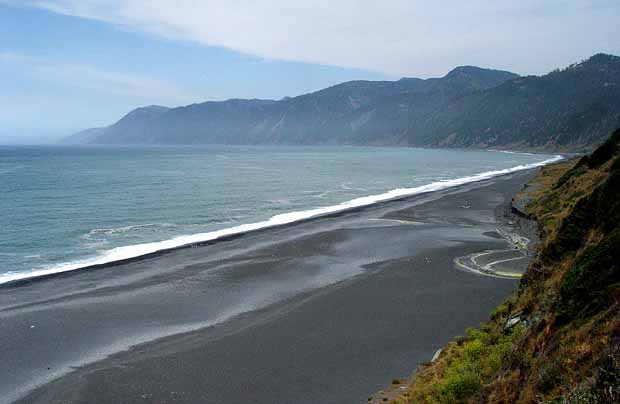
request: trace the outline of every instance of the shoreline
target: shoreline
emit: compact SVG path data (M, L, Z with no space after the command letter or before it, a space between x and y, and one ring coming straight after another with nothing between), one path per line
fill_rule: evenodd
M141 261L147 259L157 258L173 252L191 248L205 247L219 243L223 243L239 239L249 235L266 231L276 228L284 228L298 225L320 219L338 218L342 215L353 213L362 212L367 209L380 208L393 202L404 201L411 201L443 191L449 192L450 191L459 192L459 189L466 186L487 181L485 180L480 180L434 191L428 191L417 194L409 195L378 202L372 204L344 209L339 211L311 217L288 223L263 227L254 230L244 231L216 238L211 240L199 241L178 246L159 250L149 253L128 258L97 264L85 266L70 270L57 272L8 281L0 283L0 291L4 288L12 288L19 287L33 283L46 280L65 277L70 277L81 271L93 271L112 268ZM499 178L512 174L503 174L494 178Z
M89 259L93 264L75 262L74 264L66 263L67 269L56 268L42 269L22 274L14 274L4 281L0 278L0 289L7 287L16 287L38 281L61 276L78 271L102 269L134 262L144 259L153 258L179 249L200 247L228 241L255 232L277 227L300 224L310 220L333 217L350 212L354 212L392 202L445 190L454 189L467 185L541 167L565 159L564 155L556 155L543 161L501 170L490 171L445 181L437 181L424 185L412 188L403 188L391 190L381 194L361 197L335 205L315 208L303 211L286 213L274 216L267 220L260 222L244 224L200 234L181 236L172 239L137 245L122 246L108 251L109 253L115 250L168 243L183 239L188 239L170 247L156 248L151 251L123 258L113 259L99 263L96 258ZM297 215L301 217L291 219L287 217ZM281 217L285 219L280 223Z
M217 398L210 394L251 394L222 386L220 369L266 366L276 372L263 380L257 367L249 376L261 379L254 392L268 402L271 392L261 390L276 378L293 377L283 370L303 352L316 352L317 363L295 366L308 382L331 385L331 378L349 380L350 387L339 393L330 386L324 393L352 395L379 389L395 369L410 369L412 362L427 360L426 356L466 326L486 318L488 312L514 288L515 281L482 277L455 270L452 259L486 249L505 248L506 241L490 234L498 227L497 205L508 202L534 170L530 170L413 197L254 232L199 248L184 248L146 259L91 271L76 271L41 281L5 288L0 300L0 317L11 329L2 352L10 369L0 387L9 403L27 394L22 402L46 402L79 391L102 401L119 400L106 395L122 389L112 380L128 378L141 387L157 389L143 373L156 368L173 384L214 370L206 382L211 389L197 391L184 384L189 402L204 401L217 402L236 401L229 396ZM316 399L317 392L303 393L293 388L289 393L306 403ZM109 391L102 391L87 380L100 377L102 368ZM186 353L197 346L201 354L209 351L209 359L197 359ZM134 364L127 369L143 369L136 374L122 375L127 360ZM230 348L239 356L216 365ZM408 325L413 318L420 327L413 339ZM177 366L187 363L174 371L160 366L169 359ZM439 331L432 324L446 322L445 315L453 319ZM347 359L339 357L351 350L363 349ZM144 368L147 350L155 362ZM271 352L267 357L248 362L249 357L265 355L264 350ZM467 199L474 208L461 209L462 199ZM368 369L369 352L378 362ZM62 346L49 345L56 337L63 339ZM198 325L196 330L177 331L194 323ZM315 343L303 336L324 335ZM180 375L195 366L203 370L190 374ZM118 347L108 353L101 348L114 345L114 338ZM94 362L86 360L94 352L101 352ZM280 340L284 335L294 341L283 345ZM156 335L176 327L172 335ZM264 349L253 351L257 340ZM331 350L343 343L349 348ZM209 321L228 318L209 326ZM125 346L117 344L123 339L130 342ZM400 357L405 346L409 353Z

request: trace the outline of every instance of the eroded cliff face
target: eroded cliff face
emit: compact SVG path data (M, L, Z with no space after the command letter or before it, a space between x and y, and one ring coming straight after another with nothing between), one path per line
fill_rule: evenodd
M518 291L492 313L490 321L478 327L467 330L465 337L459 337L445 347L435 361L421 366L404 388L400 388L390 398L390 402L417 403L620 403L620 129L615 131L609 140L591 154L579 160L542 168L530 186L526 188L528 204L522 209L539 222L542 239L537 257L522 278Z

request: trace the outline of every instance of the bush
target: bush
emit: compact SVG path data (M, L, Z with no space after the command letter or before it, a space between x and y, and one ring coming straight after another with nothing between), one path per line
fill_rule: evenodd
M466 330L467 335L461 345L456 347L449 357L449 363L441 375L435 379L431 395L434 401L441 404L453 404L462 403L475 396L480 390L483 385L496 375L512 352L514 342L522 336L522 326L516 326L510 335L503 335L500 328L491 329L487 323L477 328L470 328Z
M437 399L442 404L456 404L461 403L478 392L481 386L480 375L474 363L459 363L454 366L451 366L446 372L443 379L439 382L435 388L437 393Z
M480 360L480 357L483 353L485 351L485 347L482 341L476 338L475 340L468 342L464 345L464 359L468 362L472 363Z

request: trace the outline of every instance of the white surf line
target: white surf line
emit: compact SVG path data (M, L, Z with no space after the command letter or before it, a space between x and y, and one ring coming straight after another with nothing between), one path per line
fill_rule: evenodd
M370 218L369 221L385 221L394 222L405 225L421 225L426 223L419 221L399 219L381 218Z
M492 268L494 265L505 262L523 259L527 258L526 249L531 240L525 237L510 233L498 227L496 230L510 245L517 247L516 249L488 250L481 252L468 255L463 257L459 257L454 260L456 266L481 275L503 278L508 278L513 279L522 277L522 274L513 272L499 271ZM476 260L481 257L492 254L513 251L520 253L521 257L514 257L493 261L481 266ZM480 269L473 268L462 261L469 260L475 266Z
M41 269L37 269L27 273L8 272L0 276L0 284L59 273L73 271L97 265L107 264L159 252L192 245L203 242L215 240L224 237L287 224L340 212L419 194L441 190L457 186L494 178L499 176L544 166L564 159L561 155L556 155L551 158L540 162L521 165L506 169L490 171L450 180L443 180L412 188L399 188L380 194L357 198L340 204L312 209L304 211L286 213L274 216L265 221L240 225L210 232L176 237L172 239L156 242L118 247L112 249L92 258L64 263Z
M479 255L474 258L472 257L471 259L474 264L485 270L496 272L499 272L491 268L495 265L500 263L505 262L523 259L527 257L524 255L520 257L516 257L505 259L495 261L488 263L484 265L480 265L476 260L476 258L478 258L483 255L489 255L492 253L486 253L488 254L483 254Z
M487 264L481 266L482 268L489 269L493 266L500 263L505 262L522 259L526 257L524 256L520 256L522 257L516 257L500 260L494 261ZM477 262L475 262L476 264L480 266ZM472 259L472 261L476 261L475 260ZM485 254L488 255L490 254ZM480 257L475 257L478 258Z
M499 271L495 271L495 273L503 277L504 278L509 278L520 279L522 276L522 274L518 274L507 272Z
M454 260L454 264L458 267L465 270L469 272L475 273L480 275L503 279L517 279L521 277L521 274L502 272L504 271L496 271L492 270L491 272L482 271L467 265L461 261L464 259L466 259L469 257L459 257Z
M526 249L531 241L529 238L513 233L507 232L499 227L495 230L502 236L512 245L520 249Z

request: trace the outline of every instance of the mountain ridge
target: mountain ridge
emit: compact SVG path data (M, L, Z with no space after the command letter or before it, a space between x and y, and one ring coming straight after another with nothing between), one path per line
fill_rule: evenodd
M135 109L109 127L84 131L67 138L68 142L103 144L270 144L323 144L453 147L510 147L548 149L588 149L599 143L620 118L620 57L598 54L586 60L541 76L519 76L513 73L471 66L458 66L440 78L419 79L406 77L393 81L351 81L338 84L313 92L279 100L237 99L204 102L173 108L150 110L152 106Z

